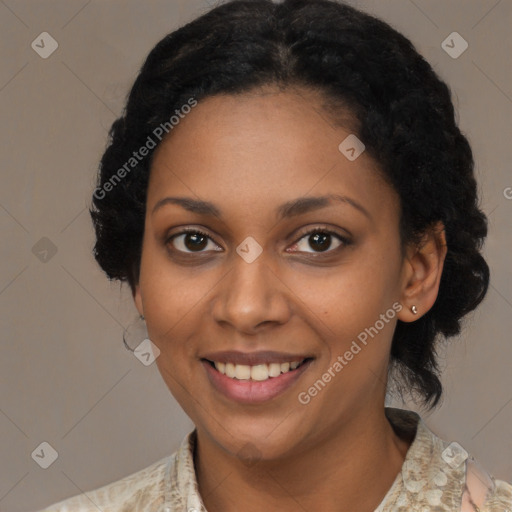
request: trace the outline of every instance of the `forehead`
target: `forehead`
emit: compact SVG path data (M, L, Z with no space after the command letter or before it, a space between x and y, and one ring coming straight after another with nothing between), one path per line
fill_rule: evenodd
M348 111L339 112L337 125L325 108L324 98L315 91L295 89L283 91L268 88L238 95L217 95L203 100L175 126L155 151L152 165L148 195L148 210L166 194L179 195L206 199L247 212L250 206L265 205L269 208L295 197L333 193L356 196L360 201L377 206L394 193L382 179L376 162L364 152L352 162L339 148L348 137L355 137L355 123Z

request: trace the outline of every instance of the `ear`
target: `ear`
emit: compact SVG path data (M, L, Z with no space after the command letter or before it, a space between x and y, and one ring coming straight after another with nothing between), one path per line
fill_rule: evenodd
M142 297L140 289L140 284L137 284L134 291L133 296L135 305L140 315L144 316L143 309L143 304Z
M411 245L407 247L404 261L402 294L400 302L405 307L397 314L398 319L404 322L413 322L429 311L437 299L442 272L447 251L445 231L443 222L439 222L426 231L420 243ZM416 306L417 314L412 313L411 307Z

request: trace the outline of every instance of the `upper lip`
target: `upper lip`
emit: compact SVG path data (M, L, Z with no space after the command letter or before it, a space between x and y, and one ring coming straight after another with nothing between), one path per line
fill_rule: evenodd
M295 354L272 351L243 352L237 351L220 351L206 354L201 357L201 359L206 359L213 362L221 362L252 366L263 364L292 362L296 361L301 362L305 359L312 357L304 354Z

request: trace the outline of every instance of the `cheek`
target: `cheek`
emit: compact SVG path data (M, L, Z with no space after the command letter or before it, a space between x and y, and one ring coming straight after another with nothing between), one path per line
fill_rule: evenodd
M188 369L184 363L184 359L179 357L179 352L174 351L171 346L168 354L160 354L164 357L157 358L156 363L160 374L167 387L172 395L187 415L191 418L194 423L198 424L202 423L200 416L201 407L198 408L198 404L203 404L202 394L191 385L193 381L194 375Z
M172 264L162 251L149 246L144 248L144 255L141 265L141 288L143 295L143 303L148 325L152 328L151 334L154 338L156 344L163 350L180 350L180 346L184 345L183 341L188 335L188 327L197 323L197 317L204 308L204 301L208 301L210 291L216 286L214 276L206 271L201 271L196 268L182 268Z
M365 254L344 265L333 267L327 271L311 273L305 272L297 279L297 271L288 275L289 286L300 300L304 302L321 320L333 328L334 332L339 332L340 327L366 327L371 320L372 325L392 304L398 296L398 288L399 266L394 264L394 257L386 258L377 257L372 258Z
M352 368L367 365L377 369L387 360L395 324L397 311L392 306L399 307L398 281L400 265L400 259L398 249L390 247L387 251L380 250L361 252L345 265L331 268L328 274L304 275L300 279L289 277L293 290L305 305L304 310L317 325L316 332L321 335L326 350L322 370L330 366L338 357L346 354Z

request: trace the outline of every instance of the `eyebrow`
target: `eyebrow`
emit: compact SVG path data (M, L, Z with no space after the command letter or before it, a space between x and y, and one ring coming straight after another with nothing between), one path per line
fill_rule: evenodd
M372 220L370 213L360 204L349 197L337 194L330 194L322 196L307 196L289 201L279 206L276 211L278 219L282 219L300 215L329 206L334 202L340 202L350 205L365 215L368 219ZM222 211L211 202L184 197L165 197L157 202L153 208L152 215L162 207L169 204L176 204L193 213L204 215L208 215L222 217Z

